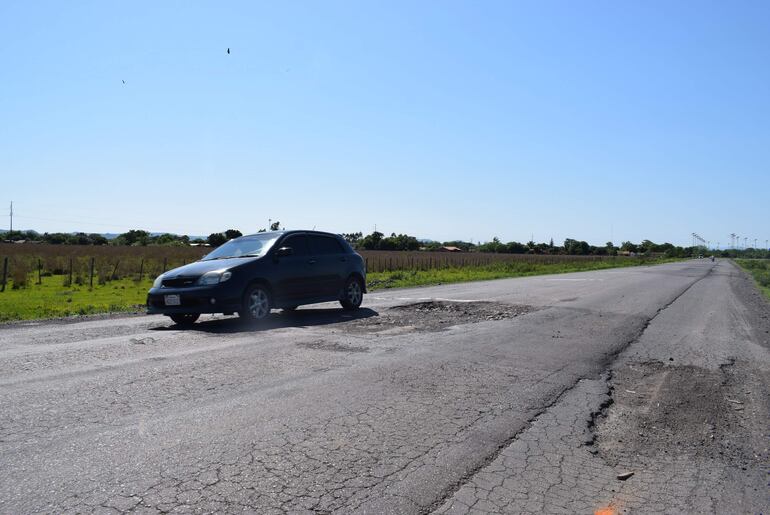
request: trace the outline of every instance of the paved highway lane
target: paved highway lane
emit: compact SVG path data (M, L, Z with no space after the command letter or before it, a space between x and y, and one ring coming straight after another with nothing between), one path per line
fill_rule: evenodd
M452 512L592 511L601 508L650 510L686 502L697 489L741 487L728 501L756 512L766 503L768 352L767 307L732 263L701 260L659 266L378 292L367 296L363 308L353 316L330 304L273 316L256 329L229 317L208 317L190 330L180 330L164 317L124 317L69 323L33 323L0 327L0 512L325 512L403 513ZM712 412L715 435L733 431L744 435L724 458L703 455L702 467L720 464L721 475L702 475L698 463L668 497L651 493L656 483L642 472L618 486L616 468L634 467L645 442L636 438L627 448L617 443L619 433L655 431L627 414L650 412L651 397L627 399L618 390L659 391L655 402L669 402L685 384L722 380L692 375L692 369L720 373L726 366L735 370L729 395L741 395L741 413ZM666 428L675 434L701 429L695 416ZM674 453L677 441L657 438L651 445ZM670 377L682 377L681 360L693 380L672 386ZM680 473L679 469L662 467L654 477ZM717 500L700 508L718 513L722 507ZM571 480L571 474L586 478L585 485ZM540 465L534 456L554 455ZM558 464L567 456L574 469ZM596 470L595 477L574 471Z

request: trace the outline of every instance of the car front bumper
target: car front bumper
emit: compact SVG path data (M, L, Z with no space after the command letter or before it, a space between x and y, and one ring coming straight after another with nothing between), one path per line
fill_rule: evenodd
M240 299L237 292L222 285L181 288L152 288L148 293L146 304L148 314L210 313L232 313L240 310ZM166 295L179 295L180 305L166 305Z

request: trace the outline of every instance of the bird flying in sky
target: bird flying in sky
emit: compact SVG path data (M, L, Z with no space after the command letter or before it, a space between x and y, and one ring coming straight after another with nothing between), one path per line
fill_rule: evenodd
M227 53L229 56L230 52L230 48L227 48Z

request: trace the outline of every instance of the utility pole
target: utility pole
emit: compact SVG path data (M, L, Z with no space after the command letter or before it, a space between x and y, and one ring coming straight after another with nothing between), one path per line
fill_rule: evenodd
M11 200L10 205L10 222L9 234L8 236L10 240L12 238L13 226L13 203Z
M748 245L748 238L746 237L744 237L744 249L746 249Z
M758 248L757 247L757 238L755 238L754 241L754 249Z

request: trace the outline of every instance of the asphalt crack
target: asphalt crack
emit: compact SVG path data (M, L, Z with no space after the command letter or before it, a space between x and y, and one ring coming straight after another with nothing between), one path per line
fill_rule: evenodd
M519 443L528 435L535 433L547 433L547 429L540 426L542 421L563 404L571 402L575 390L587 381L594 381L594 387L606 389L601 400L584 411L585 418L580 434L565 435L561 437L573 436L582 448L592 448L586 452L589 460L598 452L592 447L596 438L594 431L598 418L605 414L613 403L612 388L610 382L612 367L620 354L641 339L653 321L697 284L709 276L713 270L713 265L707 272L684 287L643 322L634 336L605 355L603 366L604 370L599 375L600 379L580 378L553 397L551 401L540 408L522 429L505 441L481 463L447 488L442 494L424 513L468 513L472 511L501 512L532 512L551 511L556 508L567 509L563 505L553 506L550 511L545 500L551 487L537 494L544 500L538 505L514 505L510 498L504 504L492 505L485 499L478 499L472 504L459 500L472 498L470 489L475 489L476 477L490 467L497 465L503 470L507 468L499 463L509 457L510 452L530 452L528 447L522 449ZM571 505L580 509L588 509L590 505L579 506ZM605 476L609 477L613 474L606 471ZM561 481L560 476L556 475L556 481ZM483 503L483 508L478 507L479 502ZM529 500L529 492L524 496ZM609 494L615 490L610 488Z

